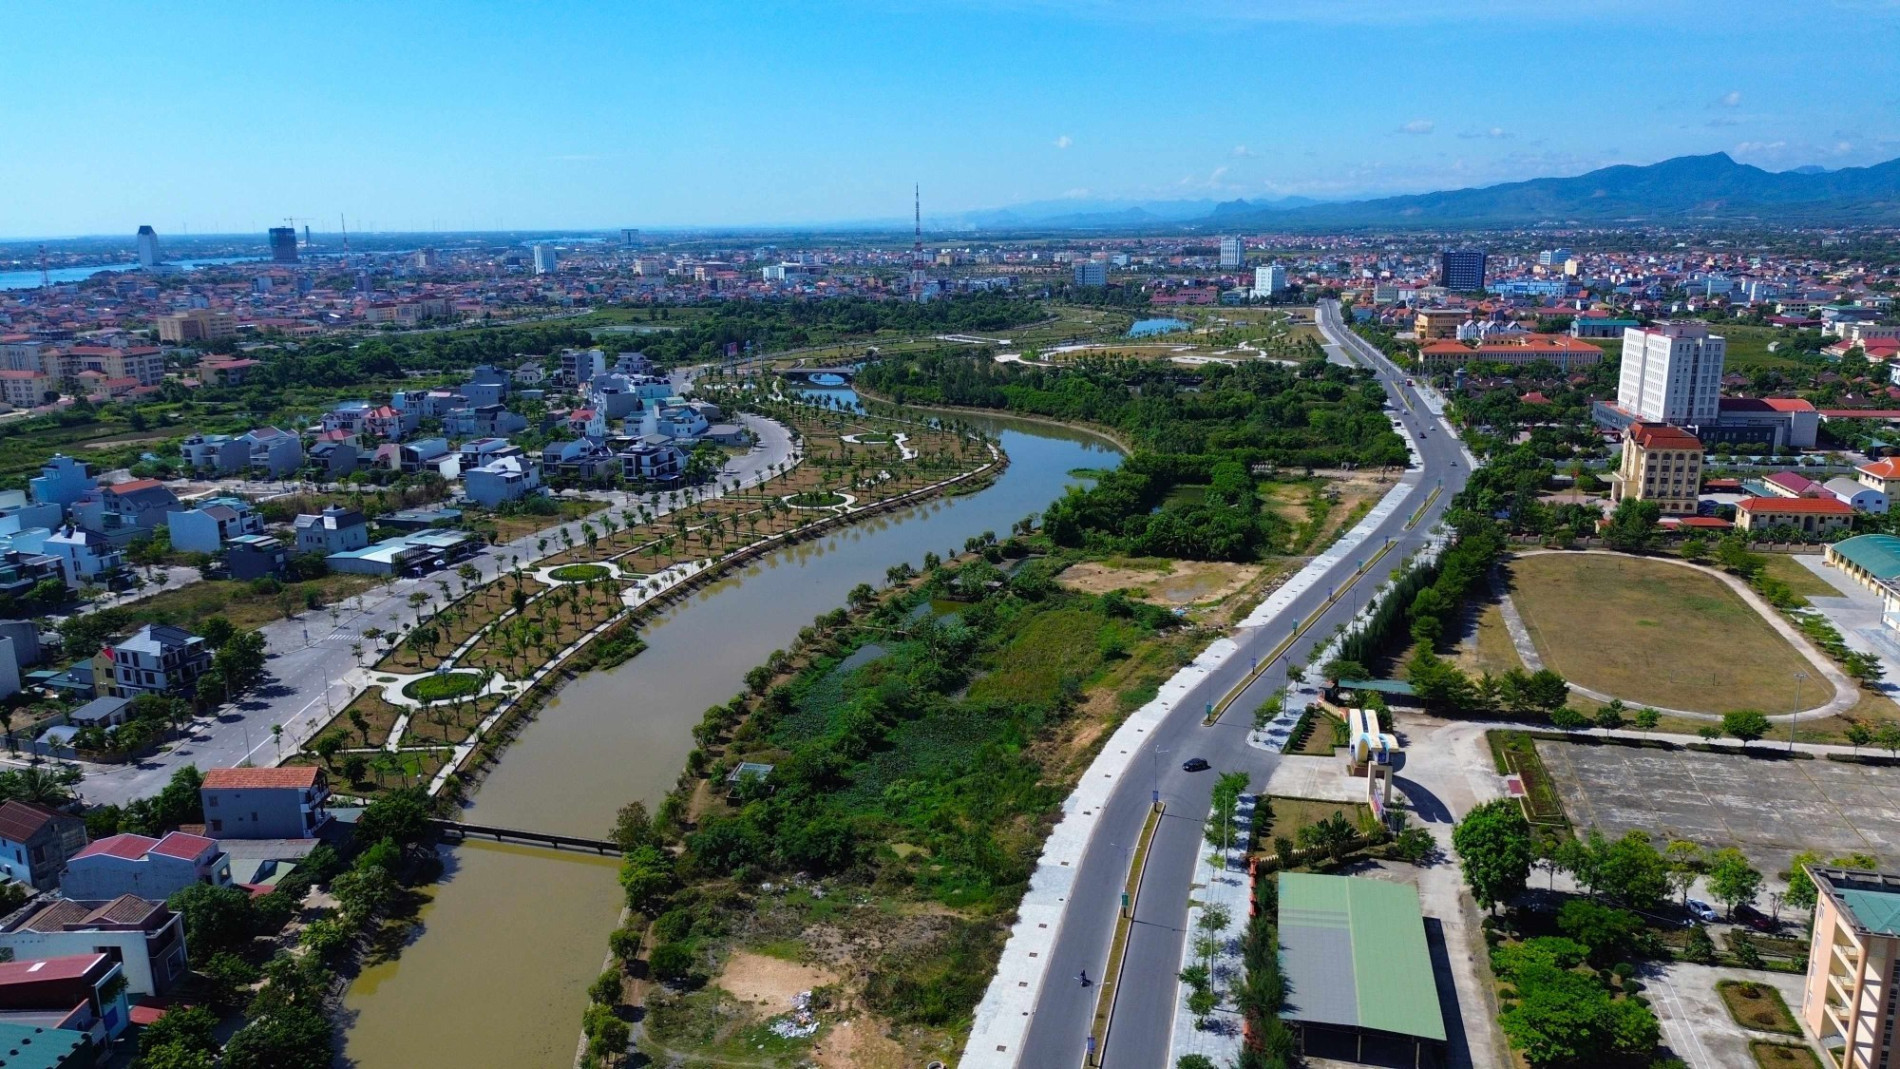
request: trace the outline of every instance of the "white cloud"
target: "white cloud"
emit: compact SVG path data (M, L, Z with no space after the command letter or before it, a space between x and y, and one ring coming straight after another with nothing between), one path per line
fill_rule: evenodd
M1777 151L1786 147L1786 141L1777 140L1772 142L1756 141L1745 141L1736 144L1735 151L1739 153L1751 154Z
M1068 135L1064 134L1057 137L1052 143L1056 148L1065 150L1073 144L1072 138Z
M1230 151L1230 156L1236 158L1249 158L1256 157L1258 154L1252 151L1245 145L1237 145Z
M1492 126L1486 129L1462 131L1457 136L1461 139L1490 139L1497 140L1512 139L1515 135L1499 126Z
M1718 102L1721 106L1733 108L1739 106L1742 101L1742 93L1738 90L1736 91L1731 91L1720 98Z
M1427 119L1415 119L1404 124L1399 128L1399 132L1416 135L1430 134L1435 128L1435 123Z

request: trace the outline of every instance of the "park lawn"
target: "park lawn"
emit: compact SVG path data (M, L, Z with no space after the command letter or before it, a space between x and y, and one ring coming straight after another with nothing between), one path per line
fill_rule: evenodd
M1794 593L1802 597L1841 597L1841 592L1815 574L1791 554L1767 553L1762 555L1764 573L1770 577L1786 583Z
M1821 1061L1809 1047L1764 1040L1752 1040L1750 1044L1750 1052L1759 1069L1823 1069Z
M492 541L497 544L507 543L545 529L588 516L607 507L608 502L592 498L553 497L559 508L558 514L540 515L529 513L504 514L494 513L472 513L468 518L469 526L492 535Z
M1271 839L1282 836L1294 839L1300 829L1330 818L1336 813L1342 813L1358 829L1371 812L1365 804L1292 797L1272 796L1267 799L1270 809L1265 826L1259 829L1259 841L1270 844ZM1323 723L1318 729L1324 733L1331 731Z
M1487 596L1481 601L1475 602L1476 618L1466 639L1458 645L1454 659L1460 668L1476 676L1488 672L1496 676L1514 668L1522 670L1524 666L1504 623L1502 610L1497 602Z
M385 746L395 722L406 710L383 700L381 695L382 687L378 684L356 697L323 728L312 736L313 740L327 732L339 733L345 738L345 748L354 749ZM353 711L361 713L368 726L367 739L350 721L349 714Z
M376 585L374 577L336 573L317 579L285 585L279 594L257 594L247 582L231 580L207 580L164 591L123 605L137 623L171 624L196 633L206 618L221 614L240 629L254 629L288 616L285 605L304 613L307 593L316 592L323 605L335 605Z
M1717 578L1677 565L1640 558L1598 554L1548 554L1518 558L1507 565L1513 597L1544 663L1571 681L1623 699L1627 703L1721 713L1746 709L1774 711L1790 708L1795 673L1814 674L1813 666L1742 599Z
M976 701L1049 701L1055 698L1068 680L1079 686L1093 682L1104 662L1105 643L1118 643L1124 652L1141 641L1140 629L1126 620L1107 620L1086 608L1064 608L1029 615L1026 621L1013 624L1003 646L987 659L986 671L969 686L969 699Z
M1804 366L1804 361L1797 357L1781 351L1771 352L1766 347L1780 335L1776 328L1724 323L1713 327L1712 332L1722 335L1726 341L1724 366L1727 371L1747 374L1757 370L1772 369L1785 369Z
M1745 1028L1794 1035L1800 1035L1800 1028L1779 991L1766 983L1737 980L1721 980L1716 985L1719 994L1734 1021Z

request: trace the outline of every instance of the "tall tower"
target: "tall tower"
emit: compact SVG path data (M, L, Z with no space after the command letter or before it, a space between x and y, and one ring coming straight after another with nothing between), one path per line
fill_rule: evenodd
M910 299L915 302L924 301L924 289L926 278L926 268L921 237L920 185L914 188L914 242L909 281L910 291Z
M137 250L140 266L146 269L155 268L160 262L160 256L157 236L153 227L149 225L141 225L137 233Z

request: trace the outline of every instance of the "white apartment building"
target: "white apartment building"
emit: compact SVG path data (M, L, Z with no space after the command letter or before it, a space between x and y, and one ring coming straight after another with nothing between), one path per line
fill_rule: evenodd
M1255 297L1267 297L1288 289L1288 274L1284 267L1277 265L1255 267L1253 291Z
M1625 329L1617 405L1644 421L1687 427L1713 426L1717 422L1725 352L1725 338L1708 333L1707 325L1698 321L1662 322L1651 327Z
M1224 270L1237 270L1243 266L1245 258L1245 239L1236 235L1220 238L1219 255L1219 269Z

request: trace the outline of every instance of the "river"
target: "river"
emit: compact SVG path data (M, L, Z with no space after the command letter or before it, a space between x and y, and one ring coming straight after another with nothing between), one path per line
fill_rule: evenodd
M138 269L139 264L131 263L52 269L46 273L46 280L55 285L83 281L98 274L127 272ZM14 271L0 271L0 290L39 288L43 282L41 272L37 270L18 270ZM208 266L218 266L248 262L265 262L257 257L221 257L217 258L191 259L168 262L165 266L187 271Z
M595 836L607 833L618 806L636 799L654 808L675 781L692 746L691 729L707 707L725 702L743 688L743 675L819 614L838 607L856 583L882 584L887 567L905 561L919 566L925 551L957 552L973 534L1008 531L1013 522L1041 510L1079 480L1071 470L1113 467L1120 455L1101 439L1049 425L965 416L965 422L999 434L1011 463L994 483L981 491L878 516L825 538L776 551L699 592L646 625L647 650L618 668L575 679L507 751L475 796L470 821ZM471 842L445 852L449 865L422 914L420 934L395 962L367 969L347 994L346 1058L359 1069L409 1069L420 1066L567 1067L573 1058L586 986L598 973L621 902L614 859Z

